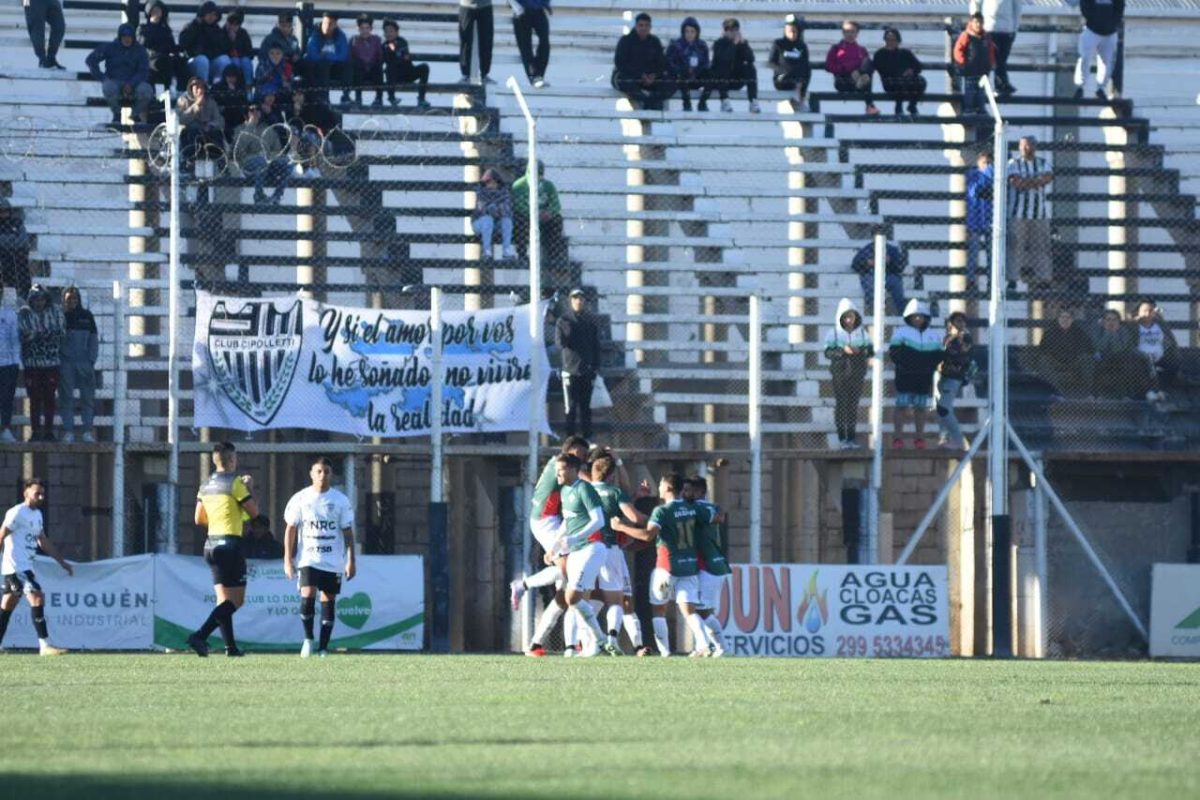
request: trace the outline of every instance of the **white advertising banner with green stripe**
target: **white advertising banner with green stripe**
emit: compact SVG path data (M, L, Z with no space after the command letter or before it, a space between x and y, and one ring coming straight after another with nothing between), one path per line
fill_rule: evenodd
M359 556L356 577L342 583L342 592L337 599L335 625L330 645L334 649L421 650L424 643L424 607L423 564L420 556ZM299 615L299 592L296 580L287 580L280 560L249 560L245 605L235 614L235 630L240 647L249 651L298 650L304 637ZM161 648L185 649L185 637L202 623L216 601L209 567L198 557L164 555L156 557L155 582L154 646ZM215 648L223 645L218 635L209 642Z

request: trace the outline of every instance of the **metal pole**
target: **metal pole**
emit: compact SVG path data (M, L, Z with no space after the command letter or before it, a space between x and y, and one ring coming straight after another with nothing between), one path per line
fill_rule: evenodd
M346 454L343 460L343 485L346 495L350 502L352 511L355 519L359 519L357 512L358 506L356 464L356 458L352 452ZM364 533L355 533L355 555L362 555L366 524L361 524L357 527Z
M750 563L761 563L762 535L762 439L761 431L762 341L761 299L756 293L749 297L749 356L748 429L751 460L750 465Z
M877 231L874 238L874 281L872 303L873 328L872 335L873 349L870 421L872 434L872 462L868 494L868 513L866 523L866 541L863 548L868 556L868 563L878 563L881 555L879 551L881 516L880 497L883 478L883 365L884 342L883 333L885 314L885 292L887 243L883 231ZM896 309L897 313L903 314L903 309Z
M179 321L180 189L179 182L180 160L180 134L178 120L168 92L163 93L171 155L168 284L168 352L167 356L168 380L168 507L166 517L168 541L168 553L178 553L179 456L179 424L178 335Z
M1034 560L1038 586L1038 657L1045 658L1048 654L1048 614L1049 610L1048 593L1049 578L1048 571L1048 549L1047 534L1048 512L1044 487L1042 481L1034 476L1033 497ZM1044 471L1044 467L1039 463L1039 470Z
M114 448L112 490L112 528L111 557L118 558L125 555L125 399L126 395L124 295L120 281L113 281L112 295L114 303L113 324L114 369L113 376L113 438Z
M443 387L444 377L443 372L442 293L440 288L432 286L430 296L431 309L430 320L430 330L432 350L431 366L432 380L430 397L431 413L431 435L432 455L430 501L436 503L443 503Z

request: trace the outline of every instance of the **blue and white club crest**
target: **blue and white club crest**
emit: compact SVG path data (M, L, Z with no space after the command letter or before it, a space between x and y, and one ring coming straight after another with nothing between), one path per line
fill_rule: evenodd
M301 301L297 300L287 309L279 310L271 300L248 300L232 312L224 300L217 303L209 320L208 333L208 354L213 376L223 392L246 415L260 425L268 426L283 405L296 371L302 346L303 324L303 310Z

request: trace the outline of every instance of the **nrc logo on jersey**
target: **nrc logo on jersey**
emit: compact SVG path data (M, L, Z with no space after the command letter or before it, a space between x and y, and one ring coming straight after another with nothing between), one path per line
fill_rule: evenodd
M312 530L325 531L336 531L338 526L336 521L324 520L310 520L305 521L305 527Z
M287 309L279 310L271 300L247 301L231 312L224 301L218 302L211 315L208 328L208 357L212 371L225 394L242 412L264 427L270 423L283 405L295 374L301 350L303 329L303 309L301 301L297 300Z

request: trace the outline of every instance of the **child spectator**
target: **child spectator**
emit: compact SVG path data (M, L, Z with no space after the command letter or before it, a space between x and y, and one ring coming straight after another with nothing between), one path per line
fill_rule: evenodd
M874 68L880 77L882 88L895 103L895 115L900 116L903 102L907 101L907 110L910 115L917 115L918 103L922 98L927 88L927 82L921 74L923 66L910 49L900 47L902 40L900 32L894 28L886 28L883 35L884 46L876 51L873 62Z
M840 448L844 450L856 448L858 406L864 386L864 381L869 359L875 354L870 334L865 326L860 311L850 298L842 298L838 305L835 323L825 338L825 355L829 358L833 392L835 397L835 423Z
M907 253L894 242L887 242L885 252L885 292L891 297L893 314L905 308L904 286L902 276L908 264ZM875 249L874 242L869 242L856 253L851 264L852 268L859 276L864 295L864 304L873 307L874 297Z
M503 259L514 259L515 255L512 246L513 218L512 200L509 188L505 186L497 170L493 168L487 168L476 191L477 199L472 221L472 228L481 238L483 258L489 261L493 256L493 240L496 224L499 223L502 240Z
M773 45L768 62L773 69L773 82L776 89L782 91L795 91L798 96L791 102L795 111L802 112L807 110L807 90L811 80L811 67L809 50L803 38L803 18L790 13L785 19L783 37L776 39Z
M1038 361L1040 376L1052 386L1057 397L1090 395L1092 391L1095 365L1092 342L1084 330L1075 323L1074 315L1070 309L1064 308L1058 311L1055 324L1048 326L1038 347Z
M1145 359L1138 350L1138 333L1123 322L1120 311L1110 308L1104 312L1099 330L1094 338L1094 358L1096 362L1095 381L1096 393L1103 396L1140 398L1151 386L1145 368Z
M112 125L121 125L121 105L126 101L132 102L134 117L141 122L145 122L147 110L154 97L153 87L148 83L149 67L147 50L135 41L135 31L133 25L123 24L118 27L118 35L114 40L95 49L85 60L93 77L102 82L102 91L112 113ZM100 69L101 62L105 65L103 75Z
M254 76L253 56L254 52L251 38L243 27L244 15L240 9L236 9L228 14L223 31L223 52L214 65L213 70L224 76L226 66L231 64L240 68L243 78L243 86L251 86Z
M381 39L372 32L373 19L368 14L360 14L357 19L358 32L350 41L350 47L352 71L352 79L355 89L355 101L357 105L362 106L363 85L374 87L376 93L373 106L380 108L383 104L382 84L383 80L383 48Z
M63 442L70 443L75 441L76 391L82 431L81 441L88 444L95 441L93 430L96 365L99 353L99 336L93 313L82 305L80 292L77 287L71 286L63 291L63 303L65 334L62 344L59 389L59 397L63 427Z
M990 74L996 63L996 47L990 36L985 33L983 14L977 13L971 15L964 30L955 43L953 50L953 60L961 79L962 98L962 114L983 114L985 109L985 93L979 84L981 78Z
M245 176L255 179L254 201L257 205L269 202L263 186L269 181L274 184L274 191L270 201L274 206L279 204L288 185L291 170L284 145L275 129L262 122L260 109L252 104L247 110L245 122L237 128L233 141L233 157Z
M216 61L225 54L227 37L218 24L221 15L217 4L211 0L206 0L200 7L195 18L182 29L179 39L180 48L187 57L192 76L199 78L207 83L215 81L221 73Z
M244 120L248 104L246 87L243 81L241 68L234 64L226 64L221 81L213 88L211 95L220 109L224 122L223 132L226 142L232 142L234 131Z
M0 443L13 443L17 440L11 429L15 395L21 362L21 340L17 312L12 304L0 301Z
M845 20L842 24L843 39L829 48L824 67L834 78L834 87L838 93L861 96L865 103L865 112L870 115L879 114L873 102L872 87L872 63L867 50L857 43L859 24L852 20Z
M955 411L955 405L964 385L971 379L974 365L971 354L973 340L967 329L967 315L960 311L955 311L948 318L942 345L942 359L938 367L939 374L935 408L941 433L939 439L939 448L961 450L965 448L965 443Z
M538 161L538 213L541 250L549 258L544 258L543 267L565 259L565 244L563 240L563 221L560 201L555 184L544 177L544 163ZM529 209L529 175L528 171L513 183L511 191L515 234L517 248L523 259L528 250L530 216Z
M697 88L700 92L698 111L708 111L707 101L712 89L709 80L710 57L707 46L700 36L700 25L694 17L686 17L681 25L679 38L672 41L667 49L666 56L669 71L681 96L684 111L692 111L690 91Z
M990 152L986 149L980 151L977 157L976 165L968 170L966 178L967 214L966 220L967 236L967 291L973 297L977 291L976 277L980 252L990 252L993 215L994 168Z
M50 303L50 293L39 284L34 284L29 293L26 304L19 313L19 324L26 389L30 405L31 441L54 441L53 422L56 410L55 398L58 387L62 345L65 333L65 324L62 310Z
M267 97L273 97L281 104L289 104L292 87L292 72L284 57L283 49L276 43L270 47L265 58L261 59L256 70L254 85L254 97L256 101L261 102Z
M179 92L184 92L189 74L186 56L181 52L169 23L169 8L159 0L151 0L146 7L145 12L146 21L138 28L138 41L147 51L149 62L149 81L152 85L161 85L168 89L174 82Z
M383 61L385 78L388 88L388 99L392 106L400 105L394 87L415 82L417 86L417 107L423 110L431 107L426 98L426 90L430 75L429 64L414 64L408 43L405 38L399 36L399 25L395 20L387 19L383 23L384 38L383 49Z
M350 79L349 68L349 45L346 37L339 27L336 13L327 10L323 16L319 26L312 31L309 37L304 62L306 72L305 79L308 86L319 87L338 86L342 87L342 103L348 104L350 100L347 85Z
M759 113L757 74L753 50L742 36L738 19L728 18L722 22L723 36L714 42L712 48L712 58L711 79L718 91L723 112L730 112L734 109L728 99L729 92L739 90L745 85L750 113Z
M178 123L183 127L180 133L180 149L184 170L190 173L194 170L195 160L207 151L215 150L219 151L224 149L224 121L221 110L209 94L207 84L202 78L193 77L188 84L188 91L177 100Z
M1166 396L1162 389L1163 384L1172 382L1179 368L1179 350L1175 337L1169 328L1163 323L1161 313L1155 303L1149 300L1143 300L1138 304L1136 329L1138 337L1137 348L1146 360L1149 371L1151 386L1146 395L1147 400L1165 401Z
M618 41L614 56L613 86L642 108L648 110L662 110L665 102L675 91L669 77L667 63L660 40L651 34L652 21L649 14L639 13L635 19L635 27Z
M258 56L260 63L266 60L272 47L277 47L281 50L283 57L283 62L288 70L289 80L297 74L303 52L298 39L294 34L294 26L293 15L292 11L282 11L277 16L277 23L270 33L261 42Z
M914 447L919 450L925 449L924 428L932 393L933 375L943 358L942 337L930 327L930 312L925 303L915 298L908 302L903 315L904 324L895 330L889 346L889 354L895 366L894 384L896 396L895 431L892 448L904 449L904 422L906 416L912 420L915 434Z

